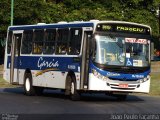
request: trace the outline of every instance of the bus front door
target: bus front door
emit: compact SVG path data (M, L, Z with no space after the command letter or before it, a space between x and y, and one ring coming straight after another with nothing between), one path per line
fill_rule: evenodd
M19 61L20 54L20 50L22 35L22 33L15 33L13 32L12 42L11 51L11 60L10 75L10 80L12 81L9 81L13 84L18 84L19 82L19 69L20 59Z
M89 73L89 57L90 57L89 53L89 49L90 43L89 44L90 41L92 32L90 31L84 31L84 35L83 46L82 52L81 65L81 76L80 89L88 89L88 81L89 75L88 77Z

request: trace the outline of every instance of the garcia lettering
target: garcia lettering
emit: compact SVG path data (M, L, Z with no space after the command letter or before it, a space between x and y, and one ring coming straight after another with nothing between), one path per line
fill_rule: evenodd
M53 58L52 61L47 61L42 58L44 57L40 57L37 64L38 68L42 69L42 67L52 68L53 67L58 67L59 65L58 61L55 61Z

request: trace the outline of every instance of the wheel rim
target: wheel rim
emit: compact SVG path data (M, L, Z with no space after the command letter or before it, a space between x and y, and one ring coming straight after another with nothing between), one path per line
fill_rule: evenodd
M27 78L25 84L26 91L30 91L30 82L29 78Z
M72 82L71 85L71 94L74 94L74 82Z

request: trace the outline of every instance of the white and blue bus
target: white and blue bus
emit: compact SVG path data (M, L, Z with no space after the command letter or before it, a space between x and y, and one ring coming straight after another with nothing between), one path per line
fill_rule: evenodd
M77 100L80 98L80 94L84 92L102 92L109 95L113 95L122 100L124 100L128 93L148 93L150 88L150 51L151 29L149 26L135 23L119 21L104 21L93 20L86 22L62 22L51 24L24 25L18 26L10 26L8 29L7 40L5 52L4 71L4 79L12 84L23 85L26 95L42 94L44 88L52 88L64 90L66 95L70 95L72 100Z

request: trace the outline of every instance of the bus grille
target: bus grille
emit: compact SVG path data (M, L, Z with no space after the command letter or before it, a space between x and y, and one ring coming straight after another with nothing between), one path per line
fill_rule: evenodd
M109 86L113 89L126 90L133 90L139 86L140 85L134 84L128 84L128 87L126 88L119 87L119 84L109 84Z
M136 88L123 88L112 87L110 88L115 89L126 90L134 90Z

